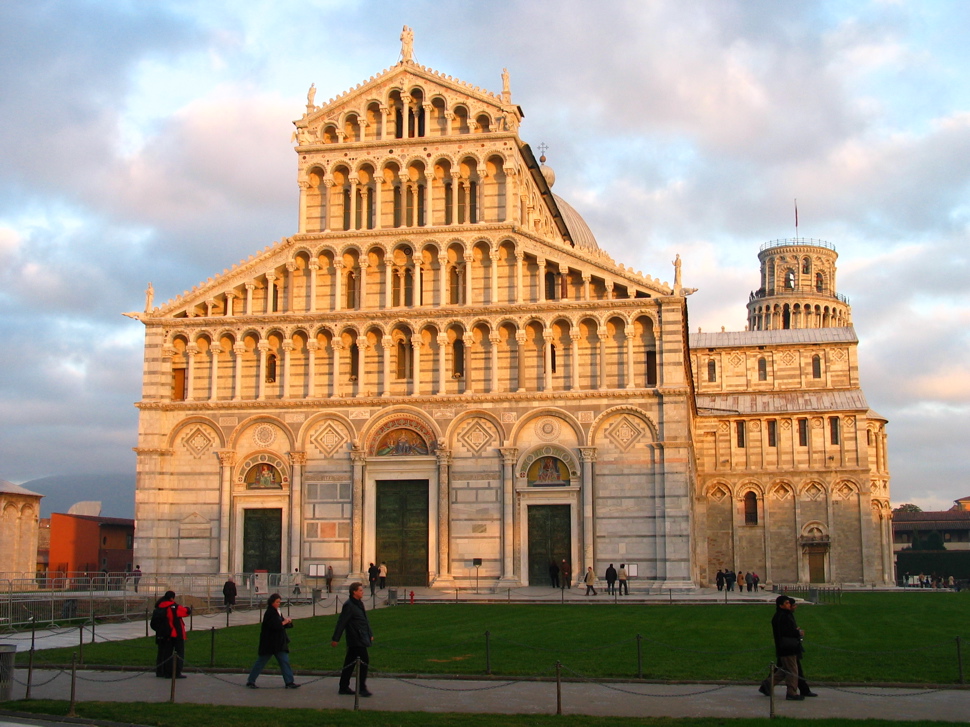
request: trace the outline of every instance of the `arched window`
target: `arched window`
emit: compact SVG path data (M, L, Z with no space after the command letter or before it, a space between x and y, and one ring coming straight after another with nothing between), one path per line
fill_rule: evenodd
M269 354L267 357L267 361L265 379L265 383L275 383L277 376L277 358L276 354Z
M549 271L545 272L545 300L553 301L558 299L557 292L556 277L556 273Z
M767 363L765 357L760 357L758 360L758 381L767 381Z
M746 525L758 525L758 509L757 496L755 492L750 491L745 494L743 501L744 505L744 516Z
M358 277L354 269L347 272L346 287L346 309L354 309L357 307L358 291Z
M822 375L821 368L821 356L817 354L812 356L812 376L816 379L820 379Z
M452 345L453 351L452 374L453 378L458 379L463 378L465 374L465 345L462 339L456 338Z
M795 274L793 270L789 269L785 274L785 290L793 290L795 286Z
M716 382L717 378L716 373L716 364L714 360L710 359L707 365L707 378L708 382Z
M360 348L355 344L350 347L350 369L349 380L353 382L358 380L360 371Z
M815 280L815 287L817 292L821 293L824 289L824 281L822 273L816 273Z
M657 354L655 350L651 350L646 352L646 380L647 386L657 386Z
M464 278L463 271L459 265L452 265L449 270L449 299L451 304L459 305L464 303Z
M811 271L811 262L809 257L805 257L802 262L802 275L809 275Z
M401 379L408 379L412 377L413 363L413 350L408 341L403 340L399 340L397 344L396 378Z
M745 434L746 436L746 423L743 421L736 421L736 442L738 448L745 448L746 444Z
M829 417L830 433L830 440L831 444L836 445L840 444L840 421L839 417Z

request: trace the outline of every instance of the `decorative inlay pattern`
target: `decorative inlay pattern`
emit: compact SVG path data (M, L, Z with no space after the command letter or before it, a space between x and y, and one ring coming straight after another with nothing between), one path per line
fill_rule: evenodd
M644 430L633 417L626 416L622 416L606 428L605 434L610 441L622 451L627 450L644 437Z
M717 486L711 490L709 497L714 502L719 503L723 501L727 498L729 498L730 494L725 488L721 486Z
M253 432L252 438L255 445L261 447L269 447L275 440L277 435L276 428L268 424L261 424L256 426Z
M811 483L803 492L803 499L807 500L816 501L823 497L824 491L822 487L815 483Z
M196 426L189 431L181 440L182 445L197 459L208 453L215 440L210 435L206 428L200 426Z
M781 358L782 358L783 363L787 365L791 365L795 360L795 354L789 351L783 354Z
M535 423L534 427L534 431L537 438L543 441L549 442L557 440L561 432L561 423L558 419L551 417L544 417Z
M771 491L771 495L775 500L782 501L793 498L793 493L791 489L788 485L778 484Z
M730 361L731 365L736 368L740 366L743 363L744 359L739 353L736 353L731 356Z
M517 414L514 412L501 412L501 419L502 423L514 423L517 419Z
M594 411L579 411L579 421L582 423L590 423L594 421L595 415Z
M487 447L495 441L491 428L486 426L480 419L475 419L468 423L457 436L458 441L475 454L479 454Z
M337 427L333 422L327 422L316 429L309 440L321 453L327 456L331 456L348 441L342 429Z

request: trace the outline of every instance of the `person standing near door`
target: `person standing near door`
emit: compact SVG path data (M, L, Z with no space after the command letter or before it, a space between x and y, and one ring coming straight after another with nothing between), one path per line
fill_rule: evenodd
M369 697L373 694L367 689L366 683L369 666L368 648L374 640L363 602L364 591L362 582L354 582L349 587L350 598L344 603L332 637L331 647L337 647L342 635L346 634L347 647L338 687L338 694L349 695L356 694L350 687L350 680L356 661L360 658L360 665L357 681L358 693L364 697Z
M388 569L385 562L383 560L378 568L379 588L383 591L386 587L386 581L388 573Z
M373 562L369 564L368 572L368 576L370 588L370 592L373 597L375 595L379 576L379 569Z
M627 572L625 566L625 564L621 563L618 572L619 595L629 594L627 579Z

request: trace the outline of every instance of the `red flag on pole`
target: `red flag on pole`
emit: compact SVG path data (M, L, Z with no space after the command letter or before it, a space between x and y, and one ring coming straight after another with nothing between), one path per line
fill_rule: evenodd
M796 240L798 236L798 216L797 201L797 197L794 201L795 226Z

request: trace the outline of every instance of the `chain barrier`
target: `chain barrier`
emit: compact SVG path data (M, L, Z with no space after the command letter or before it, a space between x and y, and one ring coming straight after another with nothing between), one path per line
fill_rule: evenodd
M50 679L40 683L33 682L31 685L33 688L45 686L53 681L63 674L66 674L66 671L62 669L58 669ZM13 679L18 685L27 687L28 683L21 681L14 676Z
M630 690L603 682L599 682L576 671L564 665L559 666L574 675L578 679L586 683L594 684L603 688L636 696L646 697L671 698L690 697L722 690L732 685L724 684L693 692L673 694L651 694Z
M563 647L551 648L535 646L517 642L506 639L498 639L499 643L504 643L523 648L550 653L558 653L562 652L577 653L584 653L601 651L615 647L630 642L635 642L636 639L627 638L608 644L601 646L585 648L571 648ZM493 644L496 639L493 633L492 638Z
M812 646L820 649L845 653L862 654L894 654L903 652L907 652L911 653L936 649L951 645L949 641L927 646L907 648L903 649L879 650L868 650L864 651L860 650L845 649L812 642Z
M876 697L883 698L894 698L920 696L946 691L942 689L931 689L922 691L903 694L874 694L866 692L856 691L848 688L826 685L824 688L858 696Z
M514 680L488 686L472 688L450 688L424 683L420 680L413 680L402 677L397 677L389 675L384 675L381 678L397 681L406 684L433 691L454 692L478 692L489 691L504 688L522 682L522 679ZM370 676L381 674L379 672L373 671L369 671Z

